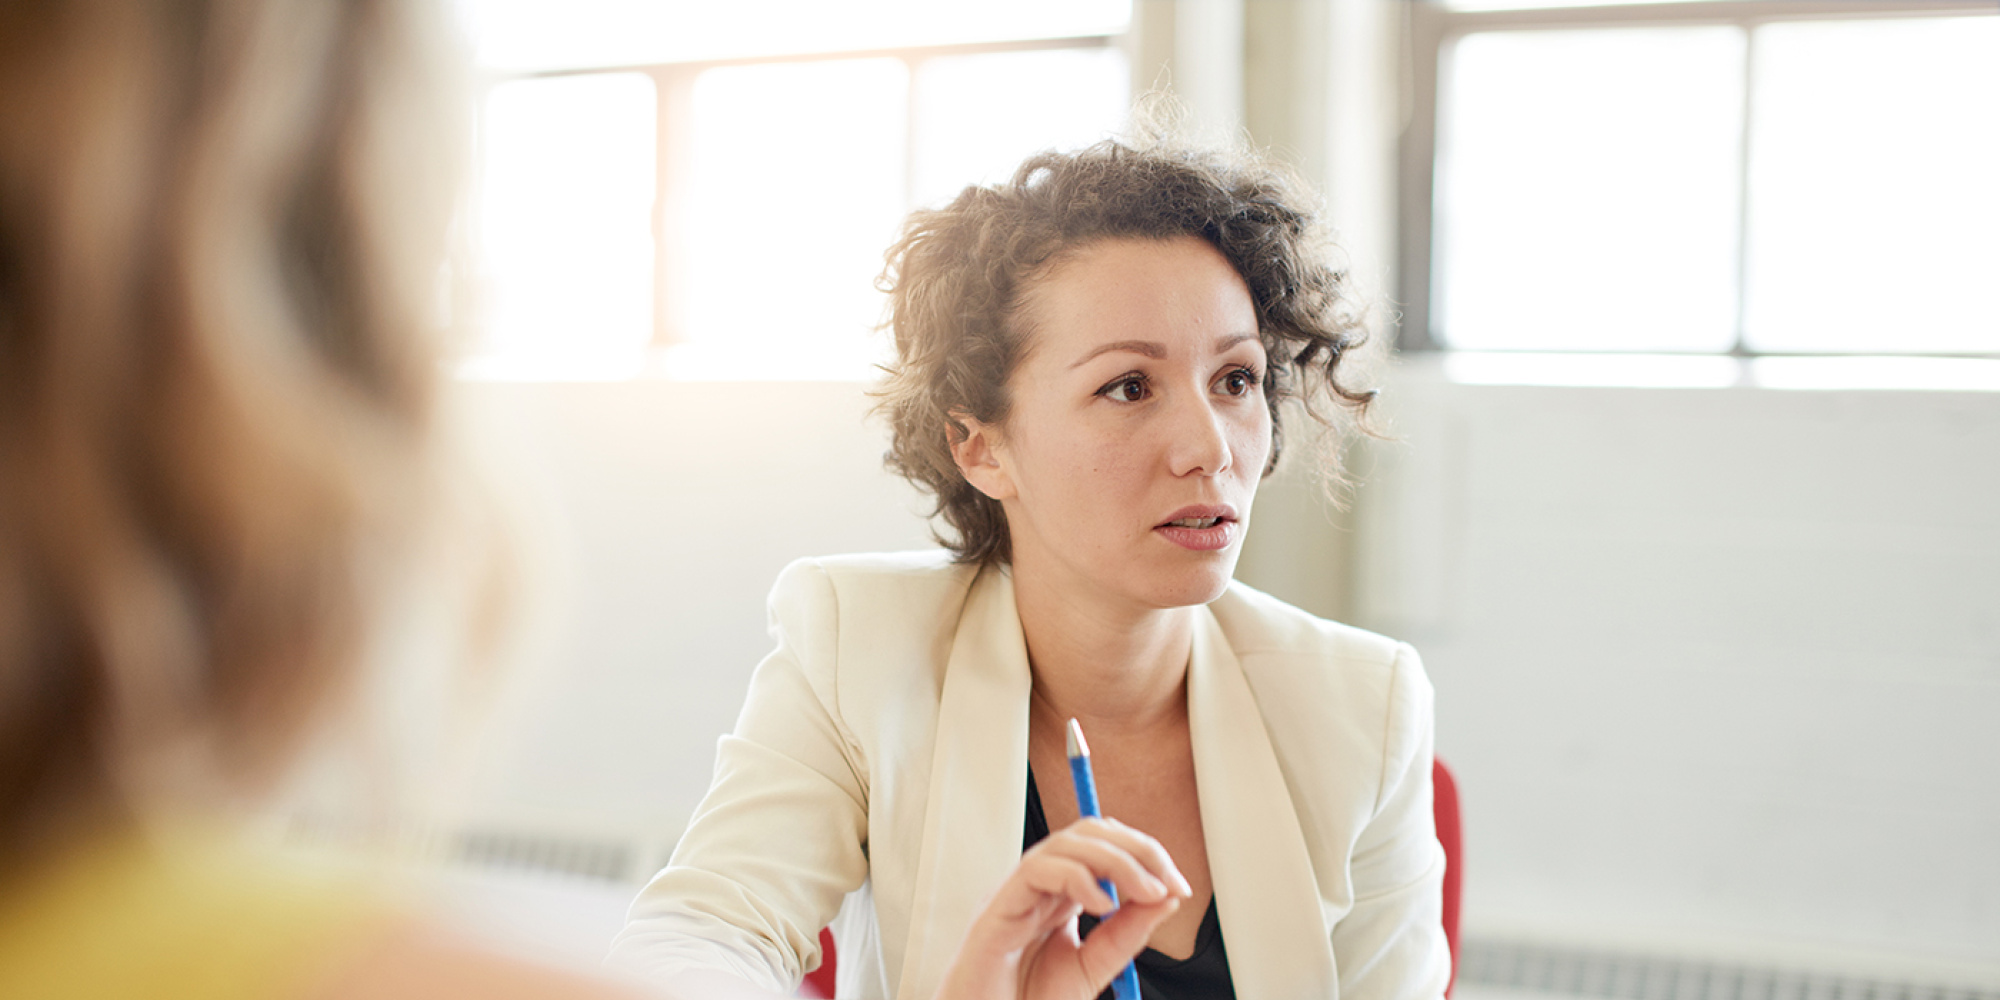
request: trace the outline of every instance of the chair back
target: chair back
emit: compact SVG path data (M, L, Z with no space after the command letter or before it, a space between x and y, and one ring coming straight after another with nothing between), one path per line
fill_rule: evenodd
M1446 859L1442 896L1442 920L1453 968L1444 993L1448 999L1451 995L1458 967L1460 902L1463 870L1459 800L1455 778L1442 761L1434 758L1433 775L1434 818L1437 836Z
M806 998L831 998L835 995L836 971L835 943L830 928L823 928L819 934L819 942L822 954L821 964L814 970L806 974L797 995Z

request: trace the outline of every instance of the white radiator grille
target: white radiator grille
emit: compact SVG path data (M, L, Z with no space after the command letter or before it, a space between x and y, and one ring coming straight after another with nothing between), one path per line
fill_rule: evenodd
M453 838L448 857L455 862L484 866L542 871L614 881L625 881L637 877L634 851L622 843L486 831L468 831Z
M1613 1000L2000 1000L2000 989L1757 967L1697 960L1565 948L1486 940L1466 940L1461 944L1458 980L1471 985Z
M386 831L311 815L294 815L284 829L285 839L298 844L352 850L383 850L442 863L549 873L619 882L642 880L659 868L658 859L632 842L582 838L570 835L476 828L453 831L407 827Z

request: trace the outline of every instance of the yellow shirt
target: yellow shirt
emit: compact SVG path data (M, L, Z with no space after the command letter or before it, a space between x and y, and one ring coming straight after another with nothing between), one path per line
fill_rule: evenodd
M71 851L62 860L0 886L0 996L10 1000L195 1000L269 1000L304 996L351 951L388 927L391 912L372 895L331 873L283 862L220 837L181 836L157 841L130 836Z

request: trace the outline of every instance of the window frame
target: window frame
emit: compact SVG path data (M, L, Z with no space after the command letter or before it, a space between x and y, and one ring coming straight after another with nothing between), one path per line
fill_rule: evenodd
M1452 10L1439 0L1410 0L1406 4L1405 40L1409 93L1408 116L1397 148L1397 287L1402 317L1394 338L1399 351L1452 352L1432 323L1431 298L1436 279L1433 251L1438 99L1444 49L1469 34L1510 31L1652 27L1735 26L1745 32L1743 140L1739 145L1737 171L1739 190L1735 264L1737 293L1733 346L1728 352L1681 352L1690 356L1747 358L1767 355L1747 349L1743 340L1746 293L1749 137L1753 128L1756 28L1771 23L1847 20L1875 20L2000 15L1992 0L1717 0L1495 10ZM2000 353L1948 354L1925 352L1911 357L1996 358ZM1629 352L1555 352L1623 355ZM1518 348L1525 355L1551 352Z

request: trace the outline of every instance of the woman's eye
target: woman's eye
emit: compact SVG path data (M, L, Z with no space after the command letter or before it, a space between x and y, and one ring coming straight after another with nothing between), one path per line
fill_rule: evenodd
M1147 397L1147 387L1144 378L1135 376L1119 380L1101 389L1100 393L1120 402L1139 402Z
M1244 369L1236 369L1226 374L1221 381L1222 388L1228 395L1237 396L1246 394L1256 383L1255 375Z

